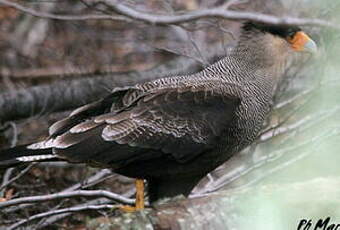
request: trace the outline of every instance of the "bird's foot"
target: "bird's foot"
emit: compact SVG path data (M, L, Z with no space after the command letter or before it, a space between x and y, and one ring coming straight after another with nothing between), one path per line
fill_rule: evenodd
M144 209L144 207L139 207L136 205L137 206L123 205L118 208L123 212L125 212L130 213L139 211Z
M136 201L135 206L124 205L124 206L119 207L120 210L124 212L134 212L138 211L143 210L145 206L144 201L144 180L142 179L136 179L135 183L136 189Z
M124 206L120 206L119 209L120 211L130 213L135 212L141 210L136 208L138 207L126 205L122 205Z

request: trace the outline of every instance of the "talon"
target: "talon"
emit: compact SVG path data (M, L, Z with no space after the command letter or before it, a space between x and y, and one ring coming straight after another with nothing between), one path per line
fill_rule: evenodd
M136 207L134 206L124 205L119 207L120 211L130 213L138 211Z

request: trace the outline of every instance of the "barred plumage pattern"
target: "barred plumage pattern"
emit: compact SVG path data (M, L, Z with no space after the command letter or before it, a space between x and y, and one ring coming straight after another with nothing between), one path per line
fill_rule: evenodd
M50 138L43 142L27 146L27 150L46 150L45 156L51 157L50 153L58 158L73 162L83 162L100 167L108 167L123 175L149 180L149 190L151 202L163 196L170 196L182 193L187 195L198 180L246 146L253 142L261 129L264 120L270 109L274 87L281 74L287 54L273 54L274 47L266 47L275 36L253 30L247 29L241 37L239 43L226 57L196 74L165 78L129 87L115 89L110 95L103 99L75 110L70 116L50 126ZM15 159L28 159L24 153ZM39 158L33 154L33 159Z

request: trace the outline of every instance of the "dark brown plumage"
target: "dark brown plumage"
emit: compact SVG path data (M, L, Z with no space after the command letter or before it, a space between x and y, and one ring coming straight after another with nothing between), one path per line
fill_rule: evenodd
M275 86L282 74L289 53L293 52L293 41L301 29L294 27L284 27L250 23L246 23L237 46L226 57L198 73L192 75L171 77L124 88L116 89L106 98L75 110L70 116L54 124L50 129L50 137L46 141L3 151L0 155L0 165L8 166L21 162L37 161L59 159L77 163L87 163L96 167L112 168L115 172L130 177L146 179L149 183L149 194L151 202L163 197L181 194L188 195L197 182L208 173L245 147L254 141L270 108ZM310 39L301 45L312 47Z

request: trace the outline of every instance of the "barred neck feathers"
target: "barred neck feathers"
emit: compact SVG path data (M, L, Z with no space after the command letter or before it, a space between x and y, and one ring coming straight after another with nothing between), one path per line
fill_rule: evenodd
M289 56L292 52L290 45L286 40L279 36L266 32L260 30L256 28L250 28L244 29L240 37L238 44L233 51L232 55L251 69L259 71L263 71L268 75L279 77L283 72L285 68L287 60Z

